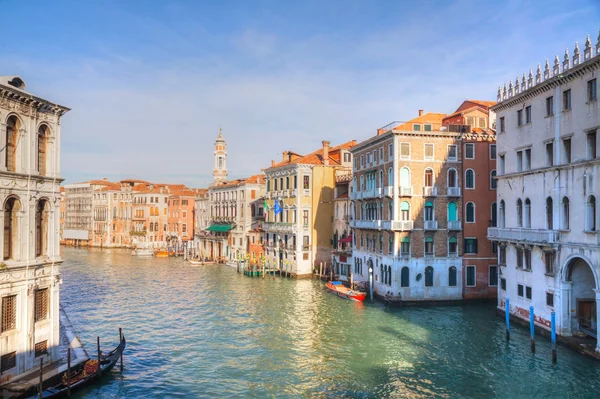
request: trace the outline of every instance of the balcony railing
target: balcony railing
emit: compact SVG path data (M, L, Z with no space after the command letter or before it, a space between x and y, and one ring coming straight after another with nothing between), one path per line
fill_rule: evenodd
M353 220L349 223L352 228L367 229L390 229L390 221L380 220Z
M409 197L413 195L413 190L412 186L400 186L400 196L402 196Z
M430 221L425 221L424 224L424 230L437 230L438 228L438 224L437 220L434 220Z
M393 195L393 186L386 186L383 188L384 194L384 195L388 197L392 197Z
M448 221L448 230L460 230L462 229L462 225L461 221Z
M297 197L298 195L298 190L296 189L292 189L288 191L290 191L290 197Z
M296 229L296 225L292 223L278 222L272 222L270 223L263 223L263 229L266 231L274 231L290 233L294 232Z
M434 187L429 187L425 186L427 187L423 187L423 195L426 196L437 196L437 187L433 186Z
M558 231L554 230L540 230L520 228L500 228L494 227L492 228L488 228L488 238L492 240L537 243L558 243L560 240L560 235Z
M461 193L460 187L448 187L447 192L447 196L452 197L460 197Z
M392 230L397 231L409 231L413 229L413 221L411 220L395 220L391 222L391 226Z

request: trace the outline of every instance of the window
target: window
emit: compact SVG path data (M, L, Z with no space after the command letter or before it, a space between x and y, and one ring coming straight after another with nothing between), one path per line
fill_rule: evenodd
M531 168L531 149L529 148L525 150L524 151L524 164L525 170L530 170Z
M489 150L490 154L490 158L491 160L495 160L497 158L496 149L496 144L490 144Z
M405 266L401 270L401 287L409 287L409 268Z
M464 253L467 254L475 254L478 252L477 243L477 239L475 238L465 238L464 241Z
M497 227L497 206L496 202L493 202L491 205L491 210L490 227Z
M497 286L498 284L498 269L496 265L490 265L489 268L489 286Z
M525 106L525 122L526 124L531 123L531 117L532 119L531 110L531 106L527 106L526 108Z
M517 126L521 126L523 125L522 118L522 110L518 110L517 113Z
M458 186L457 177L457 173L455 169L453 168L448 170L448 179L447 183L448 187L456 187Z
M465 145L465 158L468 159L473 159L475 158L474 149L474 144L472 143L468 143L466 144Z
M472 202L468 202L466 205L466 223L475 223L475 204Z
M379 150L379 161L382 162L384 161L383 151L383 147L382 146Z
M597 99L597 90L596 79L593 79L587 82L587 101L589 102L596 101Z
M449 277L448 275L449 286L454 287L458 286L457 285L457 270L455 266L451 266L449 269Z
M525 203L523 215L524 219L524 223L523 224L525 228L531 228L531 202L529 198L526 198Z
M546 116L552 116L554 113L554 105L553 96L551 96L546 98Z
M501 285L501 289L505 291L506 291L506 280L505 278L501 278L500 281Z
M586 231L592 232L596 232L596 201L594 196L590 196L588 199L586 209Z
M531 266L532 268L531 261L531 249L526 248L525 250L524 248L524 255L525 265L524 269L527 270L531 271Z
M516 267L522 269L523 267L523 250L521 247L517 247L515 248L516 256Z
M304 175L303 178L303 189L309 189L310 187L310 176L306 175Z
M554 269L555 253L553 252L545 252L544 254L545 268L545 273L551 275L555 274L554 273L553 271Z
M351 154L347 152L344 152L343 155L343 159L345 163L347 163L351 162Z
M303 226L306 227L309 225L309 210L303 210Z
M505 156L504 154L499 156L499 171L500 175L504 175L505 173Z
M429 201L428 200L425 204L424 220L427 221L432 221L434 220L434 216L433 203Z
M35 356L36 358L44 355L47 354L47 340L45 340L35 344Z
M475 287L476 285L476 270L475 266L467 266L466 269L466 286L469 287Z
M364 167L364 155L361 155L360 158L360 166L363 167Z
M516 206L517 222L517 227L522 227L523 225L523 207L522 200L518 198Z
M518 289L517 295L520 297L523 297L524 291L524 286L520 284L519 283L517 287Z
M563 146L563 155L564 163L567 164L571 163L571 140L570 138L566 138L562 140Z
M457 159L457 146L455 145L448 145L448 159L446 160L452 161L456 161Z
M425 239L425 255L428 256L433 256L434 252L434 244L433 239L432 237L428 237L426 238Z
M405 160L409 160L410 158L410 143L401 143L400 147L401 147L400 159Z
M562 202L562 207L561 229L564 230L569 230L569 200L567 197L563 197Z
M484 117L479 117L479 127L485 129L487 124L486 122L486 118Z
M471 116L467 116L466 119L466 124L473 127L475 126L475 118Z
M17 295L12 295L10 296L6 296L2 298L2 320L1 331L3 332L11 330L16 328Z
M587 151L588 159L595 159L597 155L596 144L596 133L595 131L587 134Z
M428 168L428 169L425 170L424 179L424 186L427 187L433 187L433 170Z
M425 144L425 149L424 147L425 152L424 159L427 160L433 160L434 158L434 145L432 144Z
M554 297L553 293L547 292L546 293L546 305L550 307L554 307Z
M432 125L430 124L425 124L424 127L424 131L432 131Z
M40 175L42 176L46 175L46 140L47 134L46 136L47 129L45 126L41 126L38 131L38 135L37 137L38 141L37 162L37 169Z
M404 256L410 256L410 240L408 237L404 237L401 242L401 255Z
M527 299L531 300L532 298L532 288L528 286L526 288L525 286L526 298Z
M433 275L434 271L432 267L431 266L427 266L425 269L425 286L428 287L432 287L433 285Z
M505 117L501 117L500 120L500 133L505 133Z
M490 176L490 188L493 190L497 189L497 183L496 170L492 170Z
M457 255L458 253L457 245L457 241L456 237L450 237L448 241L448 251L449 255Z
M471 169L467 169L467 171L465 173L465 188L468 189L474 189L475 187L475 175L473 170Z
M517 171L519 172L523 171L523 153L522 151L518 151L517 154Z
M0 373L4 373L4 372L16 367L16 352L12 352L2 356L0 359Z
M413 124L413 131L421 131L421 125L417 124Z
M551 197L546 198L546 225L548 230L553 230L553 201Z
M35 322L47 319L49 314L49 292L47 288L43 289L35 290L35 297L34 308L35 308L34 312Z
M570 89L563 91L563 110L570 110L571 108L571 89Z

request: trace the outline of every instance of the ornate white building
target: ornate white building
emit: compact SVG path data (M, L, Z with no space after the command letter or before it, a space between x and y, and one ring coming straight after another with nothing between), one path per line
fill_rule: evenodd
M59 332L59 291L60 277L58 265L61 261L59 246L60 188L60 119L69 109L40 98L25 91L25 82L17 76L0 76L0 198L3 208L0 218L3 225L0 270L0 382L5 382L39 364L40 358L46 363L58 360Z
M600 163L597 140L600 123L600 104L598 100L598 75L600 71L600 38L594 47L588 35L582 55L577 43L571 58L567 49L562 62L556 57L552 67L547 60L543 71L539 64L534 78L533 71L498 90L498 104L492 108L497 113L498 195L498 227L489 229L488 236L499 243L500 287L498 294L498 307L504 310L506 299L510 300L510 313L528 320L531 305L534 309L536 325L549 330L552 311L556 314L557 333L566 337L580 331L597 339L600 316L600 238L598 232L598 198L600 194Z

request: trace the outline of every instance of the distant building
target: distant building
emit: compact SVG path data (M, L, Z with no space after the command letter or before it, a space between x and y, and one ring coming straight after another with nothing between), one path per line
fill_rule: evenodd
M227 170L227 161L226 142L223 138L221 128L219 134L215 142L214 159L214 164L213 175L215 184L226 181L228 173Z

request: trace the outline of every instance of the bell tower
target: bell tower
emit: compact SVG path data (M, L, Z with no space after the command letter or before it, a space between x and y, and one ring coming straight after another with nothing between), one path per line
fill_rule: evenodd
M223 182L227 180L227 171L226 160L227 156L226 147L226 143L222 135L222 131L220 128L219 134L215 142L214 161L214 166L213 173L214 183Z

